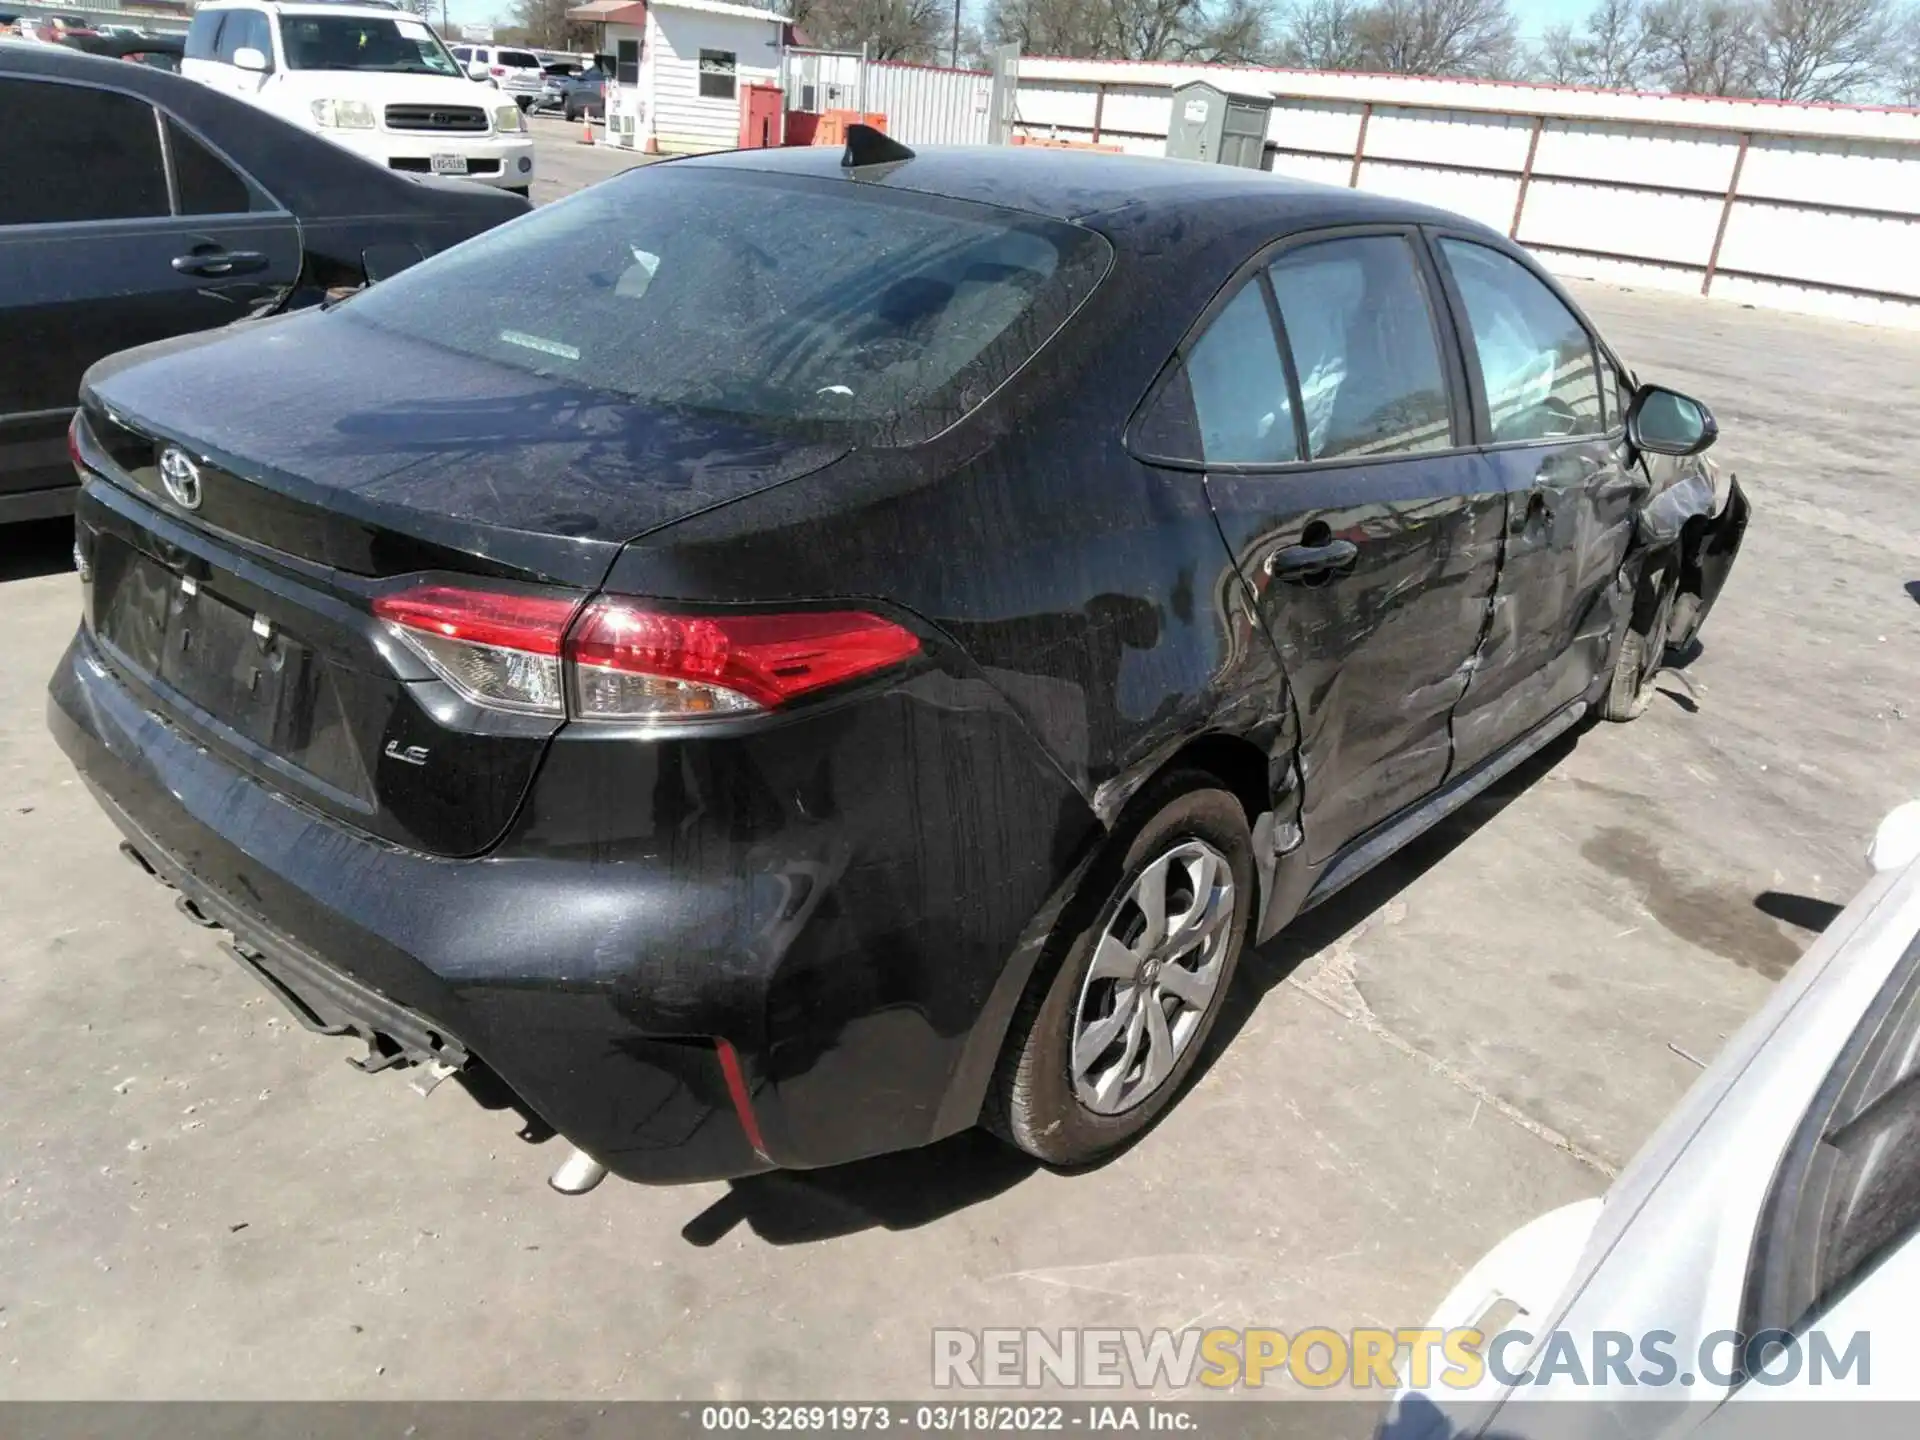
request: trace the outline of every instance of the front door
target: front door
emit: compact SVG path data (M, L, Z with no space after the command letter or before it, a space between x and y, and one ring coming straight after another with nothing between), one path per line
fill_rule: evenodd
M1489 443L1482 457L1488 488L1505 495L1507 537L1495 600L1471 682L1453 717L1456 768L1474 765L1586 693L1608 662L1612 638L1632 597L1618 594L1618 576L1648 479L1629 459L1622 418L1603 381L1612 365L1575 313L1532 270L1502 251L1466 238L1440 237L1435 247L1453 287L1469 374Z
M1503 497L1474 490L1481 471L1466 437L1456 352L1445 342L1435 278L1415 235L1377 230L1291 242L1257 270L1188 350L1186 368L1213 507L1286 673L1299 724L1304 840L1315 861L1439 787L1450 767L1449 715L1467 685L1467 666L1481 634L1499 557Z

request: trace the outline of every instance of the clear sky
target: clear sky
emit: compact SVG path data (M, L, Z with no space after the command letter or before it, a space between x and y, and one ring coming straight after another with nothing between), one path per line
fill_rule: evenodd
M1593 0L1511 0L1524 34L1534 36L1549 26L1562 23L1577 23L1593 6ZM449 21L454 27L464 23L510 23L511 0L445 0ZM978 0L965 0L968 12L976 12L983 7Z

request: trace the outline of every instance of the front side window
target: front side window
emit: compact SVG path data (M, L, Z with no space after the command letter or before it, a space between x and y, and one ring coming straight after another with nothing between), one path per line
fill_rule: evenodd
M457 75L464 73L425 22L405 16L395 18L283 13L279 23L288 67L293 70L374 72L379 73Z
M1317 241L1286 252L1269 269L1295 368L1311 458L1370 457L1438 450L1452 445L1450 404L1427 298L1410 245L1403 237L1388 235Z
M0 78L0 133L34 137L33 142L11 147L5 183L0 185L0 226L166 217L171 211L155 111L145 100L121 92L17 78Z
M645 404L712 412L865 437L872 443L910 443L936 433L974 409L1047 341L1104 274L1111 249L1092 231L1036 217L903 191L676 164L633 171L476 238L365 291L336 311L344 323L361 323L533 374L613 392Z
M735 95L736 71L736 53L702 49L699 53L699 69L698 92L702 98L732 99Z
M1581 322L1542 282L1514 259L1482 245L1445 238L1439 241L1465 308L1484 388L1493 442L1532 441L1602 434L1606 426L1595 346Z

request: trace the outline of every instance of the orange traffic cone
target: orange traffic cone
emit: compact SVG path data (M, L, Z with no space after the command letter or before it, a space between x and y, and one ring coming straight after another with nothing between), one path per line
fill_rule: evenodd
M645 136L641 153L652 156L659 156L661 152L650 115L646 122Z
M596 144L590 114L583 110L582 115L583 130L577 143L588 145Z

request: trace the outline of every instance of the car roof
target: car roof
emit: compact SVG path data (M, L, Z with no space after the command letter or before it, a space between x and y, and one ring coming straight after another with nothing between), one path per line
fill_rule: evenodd
M361 18L393 18L404 15L408 18L421 18L399 6L379 0L204 0L195 11L216 11L237 8L257 9L280 14L325 13Z
M686 158L673 164L850 179L850 183L874 184L1026 211L1069 222L1096 222L1102 216L1140 208L1215 209L1273 208L1277 203L1299 222L1281 231L1353 223L1429 223L1478 231L1486 228L1449 212L1395 198L1243 168L1192 161L1035 146L931 146L917 149L912 160L851 173L841 168L841 149L826 146L734 151Z

